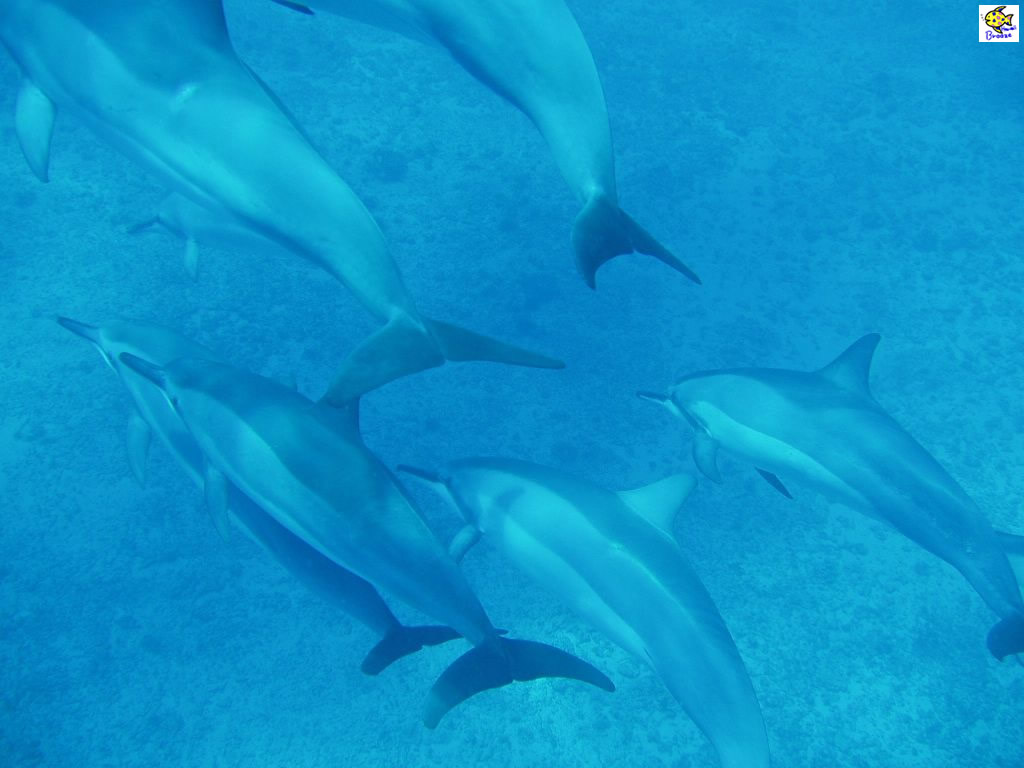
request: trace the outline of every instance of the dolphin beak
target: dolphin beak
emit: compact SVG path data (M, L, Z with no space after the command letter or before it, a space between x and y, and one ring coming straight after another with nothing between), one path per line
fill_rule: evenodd
M162 389L166 389L167 378L164 369L129 353L125 352L119 356L120 362L133 371L138 374L149 380Z
M666 395L650 391L639 391L635 394L641 399L659 403L665 406L671 399Z
M642 399L657 403L661 405L674 415L683 419L695 429L703 429L693 418L689 413L679 407L670 395L665 395L658 393L647 391L638 391L636 395Z
M61 326L99 346L100 344L99 329L95 326L90 325L76 321L67 317L59 316L56 320Z

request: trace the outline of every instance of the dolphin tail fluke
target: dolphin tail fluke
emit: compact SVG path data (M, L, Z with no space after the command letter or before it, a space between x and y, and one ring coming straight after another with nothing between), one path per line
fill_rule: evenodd
M426 319L420 325L408 317L399 317L392 320L359 345L346 361L322 400L327 405L341 407L364 394L400 377L441 365L446 361L488 361L520 366L557 369L566 367L562 361L520 348L448 323Z
M571 238L578 268L587 285L594 290L596 286L596 273L601 266L617 256L637 252L653 256L697 284L701 283L700 278L627 214L603 195L595 195L587 203L575 219Z
M435 320L425 319L426 323L435 337L446 360L455 362L460 361L486 361L524 367L560 369L566 367L563 361L530 351L469 330L455 325Z
M547 677L574 679L593 685L607 691L615 691L612 681L593 666L570 654L545 644L529 641L500 638L470 650L450 665L436 682L429 693L424 713L424 723L429 728L435 728L445 714L463 701L482 691L500 687L516 681L527 681Z
M398 625L378 642L367 655L361 665L361 671L368 675L377 675L397 660L429 646L436 646L460 637L459 633L450 627L442 626L412 626Z
M1024 653L1024 615L1016 614L1002 620L993 627L988 633L987 642L988 649L997 660L1002 661L1006 656Z

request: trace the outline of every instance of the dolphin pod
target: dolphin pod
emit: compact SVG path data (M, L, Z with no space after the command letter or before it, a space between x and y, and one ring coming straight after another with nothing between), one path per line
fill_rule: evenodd
M562 363L420 315L408 292L377 224L350 187L327 164L277 98L233 50L220 0L155 0L130 4L119 0L9 0L0 7L0 37L22 70L23 82L17 101L15 127L25 157L40 180L47 180L50 139L58 106L77 115L98 135L153 172L166 185L197 204L244 226L320 266L342 283L383 327L359 345L344 363L332 387L331 400L341 404L395 378L454 360L486 360L537 367L560 368Z
M128 353L121 353L121 362L159 387L195 439L206 458L205 497L216 518L225 503L224 489L230 482L292 532L327 557L404 602L451 627L476 646L454 662L432 687L424 711L424 723L432 729L452 707L482 690L543 677L562 677L580 680L609 691L615 688L609 679L592 666L567 653L541 643L503 638L494 627L453 559L439 543L394 477L363 443L358 427L358 400L341 409L315 403L281 384L223 364L198 358L181 358L163 367Z
M438 474L409 467L399 467L431 483L459 510L467 524L453 542L453 554L460 556L482 535L493 542L498 549L532 578L549 589L625 649L654 669L671 693L712 742L724 768L766 768L770 763L767 739L758 701L738 650L710 595L672 538L671 529L675 515L696 482L692 475L674 475L640 489L616 493L546 466L501 458L455 460Z
M435 645L455 638L458 634L446 627L411 627L400 623L371 584L335 563L294 535L233 486L227 486L223 517L215 517L214 523L223 536L229 524L226 513L258 544L310 589L360 622L377 634L380 640L363 662L362 670L368 674L377 674L397 659L430 645ZM153 433L192 480L202 487L205 470L205 458L194 440L164 396L149 383L119 361L121 353L144 355L150 360L165 364L182 357L198 357L216 361L214 353L168 329L156 325L134 322L119 322L99 327L60 317L60 324L93 344L127 390L134 406L127 438L130 466L138 480L143 481L149 444Z
M457 705L484 690L546 677L574 679L611 692L613 681L587 662L547 644L505 637L495 628L458 562L481 536L653 671L713 745L724 768L767 768L771 761L762 712L745 664L710 595L670 534L674 515L695 484L692 475L673 475L644 488L617 493L549 467L503 458L454 461L438 472L405 468L430 483L455 505L467 522L446 549L396 477L364 443L359 426L359 397L396 378L451 361L484 360L541 368L561 368L562 362L426 317L416 308L377 223L351 188L326 162L282 102L233 50L220 0L0 0L0 38L24 75L13 116L16 136L32 173L48 181L51 137L58 109L73 113L102 138L150 171L170 191L156 215L132 230L162 226L185 239L185 267L196 277L200 242L222 243L247 252L270 250L300 255L339 280L381 326L344 360L321 400L313 402L287 386L229 365L204 347L158 325L122 322L99 327L60 317L60 325L91 342L118 376L133 402L127 442L130 470L142 482L153 435L202 490L206 508L222 536L238 526L305 585L372 630L380 640L361 664L369 675L422 648L462 636L473 646L444 670L427 694L421 719L432 729ZM875 401L869 386L870 365L880 338L872 333L817 372L754 368L700 372L685 377L664 394L640 393L687 422L693 431L693 460L701 474L720 484L719 449L748 461L775 490L792 499L789 482L800 483L884 521L958 570L999 619L987 635L988 650L999 660L1024 653L1024 602L1008 556L1024 556L1024 536L995 531L953 477ZM590 48L563 0L272 0L303 13L324 10L442 45L468 72L530 117L549 145L560 172L581 203L571 238L578 270L592 289L600 266L619 254L646 252L698 283L695 274L620 208L616 187L614 157L604 94ZM440 622L440 626L406 626L384 599L398 600Z
M722 482L715 458L719 447L754 465L772 486L790 496L781 478L794 477L833 500L877 517L960 572L1001 621L989 632L988 647L997 659L1024 651L1024 601L1001 541L979 508L940 464L877 403L869 388L870 365L881 336L870 333L857 341L824 368L814 372L760 368L735 369L695 373L684 377L663 396L641 392L642 397L659 401L693 429L693 458L700 471L714 482Z
M306 12L319 9L441 45L469 73L527 115L547 142L563 177L583 206L573 224L571 239L577 267L588 287L595 288L597 269L616 256L636 252L653 256L698 284L700 278L620 208L617 195L612 140L602 85L589 47L575 18L563 0L326 0L303 3L273 0L281 5Z

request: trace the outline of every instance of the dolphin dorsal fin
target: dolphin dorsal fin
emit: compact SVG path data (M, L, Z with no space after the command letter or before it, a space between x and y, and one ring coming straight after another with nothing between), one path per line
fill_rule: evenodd
M616 492L620 499L628 506L653 525L671 535L674 520L682 505L696 485L696 478L691 474L679 473L636 489Z
M875 350L881 338L879 334L873 333L861 337L830 363L817 373L840 388L872 398L869 384L870 367Z

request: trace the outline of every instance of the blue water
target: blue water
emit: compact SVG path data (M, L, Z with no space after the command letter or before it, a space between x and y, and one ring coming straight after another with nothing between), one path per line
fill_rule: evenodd
M997 527L1024 532L1024 353L1021 348L1023 59L1019 47L977 45L973 5L855 3L839 8L809 4L570 3L591 45L607 92L622 205L703 276L700 289L647 257L622 258L602 269L595 294L575 274L567 236L577 207L532 125L436 50L326 15L312 20L263 4L230 0L229 20L239 52L279 94L378 219L423 311L566 359L569 368L558 373L482 364L450 365L393 383L365 398L365 438L385 462L435 466L449 458L493 453L553 464L613 488L632 487L692 466L682 425L632 393L665 388L686 371L727 366L819 367L866 331L884 335L872 375L875 397L959 480ZM96 353L52 322L58 313L95 323L123 316L160 322L195 337L238 364L320 395L340 360L373 325L335 281L297 260L204 250L201 279L193 284L182 269L180 243L159 235L129 236L126 227L150 215L164 192L148 177L68 116L58 122L48 186L33 179L6 116L0 123L0 281L0 403L0 766L715 766L710 745L648 669L577 619L483 545L468 556L464 569L496 624L574 651L608 672L619 686L613 695L563 681L514 686L475 697L431 732L420 725L420 704L429 685L461 649L456 644L416 654L371 680L357 670L373 635L311 595L243 536L220 540L187 476L155 445L145 488L131 479L123 447L129 402ZM737 640L761 702L775 765L1019 768L1024 764L1024 668L990 658L983 637L995 618L955 571L886 528L800 488L786 501L746 466L722 458L723 485L702 484L677 523L677 534ZM416 489L426 516L443 539L459 525L447 507ZM17 69L4 57L1 115L13 115ZM404 620L425 620L394 602Z

